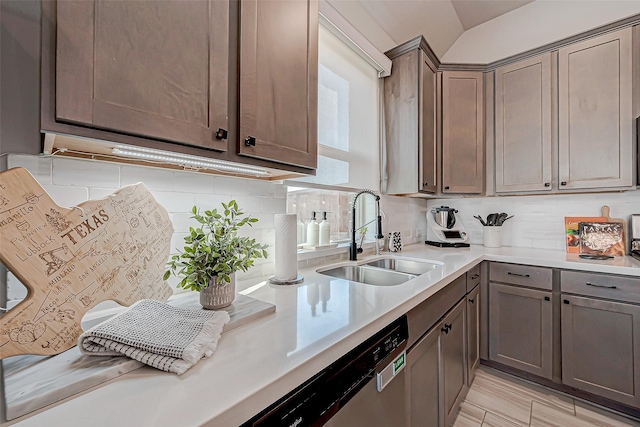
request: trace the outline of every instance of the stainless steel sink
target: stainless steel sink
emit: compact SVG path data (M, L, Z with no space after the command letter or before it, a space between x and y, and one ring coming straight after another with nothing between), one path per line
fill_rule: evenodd
M433 262L413 260L397 258L382 258L365 264L365 265L409 274L416 275L420 275L432 270L439 268L441 264Z
M391 257L374 260L362 265L348 265L325 269L316 270L318 273L341 279L373 285L380 286L396 286L414 278L420 275L441 267L442 263L431 261L423 261Z
M362 265L359 266L351 265L341 266L324 270L318 270L318 273L341 279L373 285L380 286L395 286L403 283L416 277L415 275L409 274Z

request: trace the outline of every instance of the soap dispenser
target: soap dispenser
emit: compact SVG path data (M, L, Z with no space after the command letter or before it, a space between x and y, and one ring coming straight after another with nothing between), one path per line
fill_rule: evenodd
M310 222L307 226L307 245L312 246L319 246L319 225L316 221L316 212L312 210L312 217Z
M319 246L328 245L330 242L330 225L327 219L327 212L322 212L322 221L319 225Z
M306 228L302 220L298 218L297 223L297 243L298 245L306 243Z

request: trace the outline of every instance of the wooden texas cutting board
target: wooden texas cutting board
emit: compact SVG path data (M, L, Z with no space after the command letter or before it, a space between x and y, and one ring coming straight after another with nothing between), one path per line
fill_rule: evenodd
M102 301L113 300L126 307L143 298L166 300L173 294L171 288L162 278L169 253L173 227L166 210L156 202L148 189L142 183L124 187L104 199L86 201L73 209L59 208L26 169L15 168L0 173L0 260L28 289L28 297L0 318L0 359L19 354L51 355L58 354L74 346L81 331L81 319L87 311Z

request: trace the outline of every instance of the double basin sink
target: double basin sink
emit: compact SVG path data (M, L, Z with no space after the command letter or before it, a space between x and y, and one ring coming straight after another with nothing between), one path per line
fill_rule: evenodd
M442 263L435 261L425 261L393 257L387 257L368 262L361 265L346 265L317 270L318 273L341 279L377 286L393 286L401 284L420 275L441 267Z

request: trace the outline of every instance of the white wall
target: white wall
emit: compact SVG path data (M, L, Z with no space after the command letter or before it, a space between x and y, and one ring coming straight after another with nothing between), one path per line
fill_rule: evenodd
M640 13L640 1L634 0L598 0L590 1L560 0L556 1L538 0L464 32L440 59L445 63L476 63L485 64L541 46L627 17Z
M457 209L470 237L470 243L483 244L483 233L481 224L473 216L477 214L484 218L491 212L504 212L515 216L503 225L503 246L565 250L564 225L564 216L600 216L602 205L608 205L611 210L611 217L623 219L628 222L630 213L640 213L640 190L620 193L574 194L471 198L429 200L428 208L444 205Z

